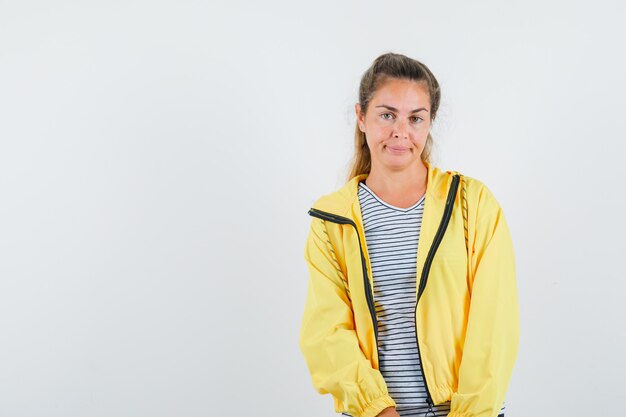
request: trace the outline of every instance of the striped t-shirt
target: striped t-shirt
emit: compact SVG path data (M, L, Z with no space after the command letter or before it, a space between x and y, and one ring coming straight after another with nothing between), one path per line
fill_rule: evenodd
M424 194L417 203L408 208L399 208L387 203L381 199L362 181L359 185L358 195L360 203L367 248L369 254L374 284L374 300L379 332L378 345L380 371L386 383L390 395L396 403L396 408L401 417L424 417L428 411L426 388L421 370L415 327L415 315L417 288L417 251L425 200ZM434 416L447 416L450 411L450 401L433 406ZM504 414L504 404L499 414Z

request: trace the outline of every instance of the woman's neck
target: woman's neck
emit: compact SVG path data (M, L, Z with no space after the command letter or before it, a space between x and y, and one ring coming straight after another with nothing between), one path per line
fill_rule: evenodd
M419 201L426 191L428 168L420 161L417 167L413 167L402 171L393 171L377 169L373 166L371 171L366 179L365 184L377 195L382 199L390 204L400 207L410 207L414 204Z

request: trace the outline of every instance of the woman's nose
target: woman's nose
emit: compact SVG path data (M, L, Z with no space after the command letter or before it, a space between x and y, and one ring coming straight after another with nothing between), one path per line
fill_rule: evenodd
M408 137L407 128L405 123L401 121L399 121L395 124L394 129L394 137L399 138L403 139Z

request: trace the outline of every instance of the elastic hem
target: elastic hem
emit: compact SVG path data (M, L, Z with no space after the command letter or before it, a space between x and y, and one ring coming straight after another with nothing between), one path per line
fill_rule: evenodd
M365 407L362 414L353 416L356 417L375 417L386 408L391 407L395 407L396 405L395 401L391 397L390 395L386 394L373 401Z
M433 400L435 404L440 404L447 401L451 401L452 396L454 392L453 392L452 388L446 385L436 386L431 389L431 395Z

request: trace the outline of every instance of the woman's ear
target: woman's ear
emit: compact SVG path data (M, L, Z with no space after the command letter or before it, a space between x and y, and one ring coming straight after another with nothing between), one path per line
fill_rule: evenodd
M363 116L361 112L361 107L359 103L356 103L355 106L355 113L357 118L357 122L360 130L362 131L360 132L364 132L364 123Z

